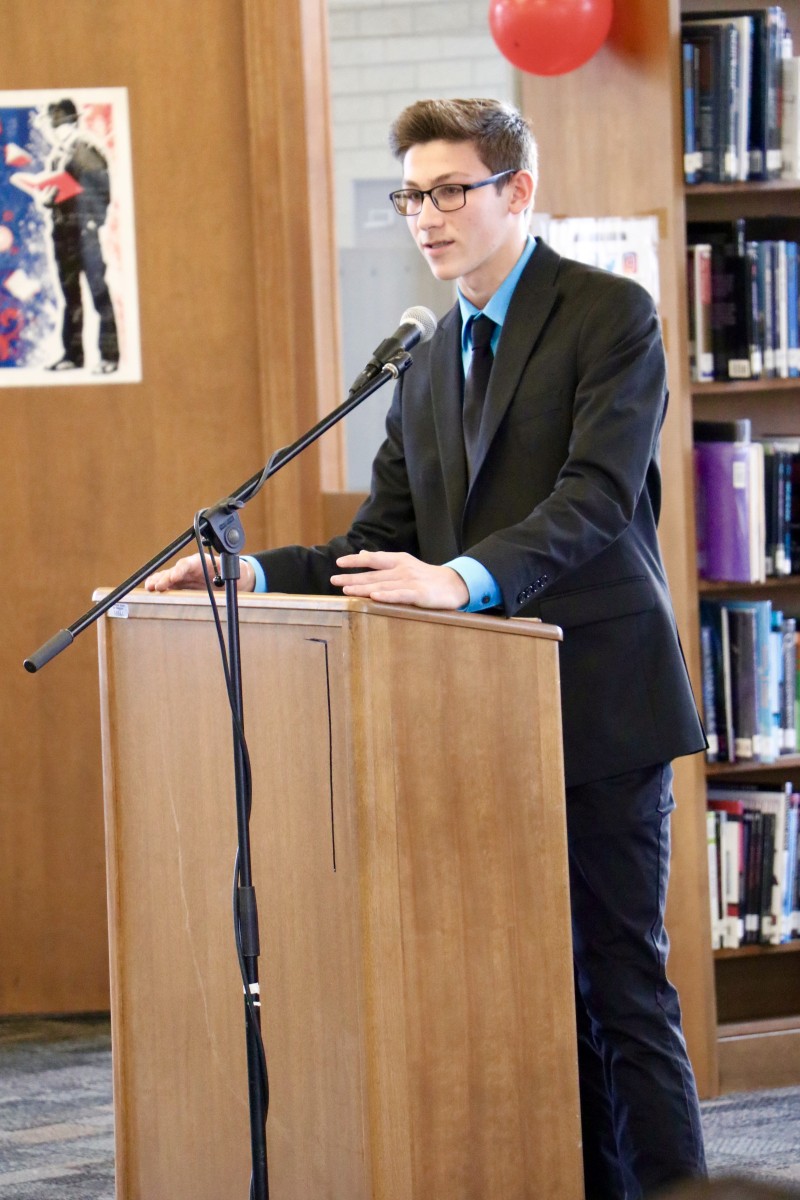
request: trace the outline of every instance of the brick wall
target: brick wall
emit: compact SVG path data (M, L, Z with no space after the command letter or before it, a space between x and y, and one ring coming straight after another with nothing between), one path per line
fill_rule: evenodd
M495 45L488 28L488 0L328 0L333 121L336 220L340 263L343 369L341 385L344 390L377 345L396 325L400 316L410 304L427 304L440 316L454 300L454 286L435 281L409 237L404 221L394 214L386 193L399 183L401 168L387 150L387 132L392 119L407 105L421 98L486 96L512 102L515 97L514 71ZM372 458L383 436L383 419L392 392L388 385L348 417L345 423L346 487L356 490L368 488Z
M387 127L403 107L422 97L486 96L514 101L514 71L493 42L488 25L488 0L444 0L437 3L420 0L329 0L329 16L338 238L340 246L352 246L358 241L354 210L355 181L363 180L396 180L399 171L386 146Z

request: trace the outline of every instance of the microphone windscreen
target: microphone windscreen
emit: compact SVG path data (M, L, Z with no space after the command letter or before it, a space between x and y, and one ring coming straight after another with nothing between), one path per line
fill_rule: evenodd
M431 339L437 328L438 322L434 313L425 306L414 306L404 311L401 320L401 324L417 324L421 329L420 343L424 343Z

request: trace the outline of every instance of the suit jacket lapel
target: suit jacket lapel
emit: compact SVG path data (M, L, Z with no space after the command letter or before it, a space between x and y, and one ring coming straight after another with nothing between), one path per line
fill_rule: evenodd
M431 398L440 458L442 465L448 510L456 539L460 546L460 532L467 490L467 474L463 436L462 413L463 374L461 351L461 323L459 306L455 305L440 322L438 331L431 344L430 365Z
M490 379L480 431L480 438L472 484L477 478L488 451L518 386L523 370L533 351L542 329L555 301L556 295L554 284L560 257L540 240L514 291L502 330Z

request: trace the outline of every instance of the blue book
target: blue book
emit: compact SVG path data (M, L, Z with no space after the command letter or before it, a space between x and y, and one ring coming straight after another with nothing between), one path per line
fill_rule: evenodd
M697 86L699 71L699 51L694 43L685 41L682 46L683 118L684 148L684 180L686 184L696 184L702 180L702 154L699 148L698 135L698 93Z
M796 889L798 848L798 795L790 794L788 798L787 813L786 846L785 850L786 864L784 875L784 885L782 915L781 942L791 941L793 934L793 926L794 898Z

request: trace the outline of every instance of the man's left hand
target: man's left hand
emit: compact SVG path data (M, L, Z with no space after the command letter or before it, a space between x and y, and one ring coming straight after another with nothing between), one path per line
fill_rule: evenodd
M343 556L336 560L338 567L357 570L358 574L334 575L330 579L334 586L341 587L345 595L365 597L375 601L446 610L459 610L470 601L467 585L458 573L450 567L427 564L407 553L361 551L357 554Z

